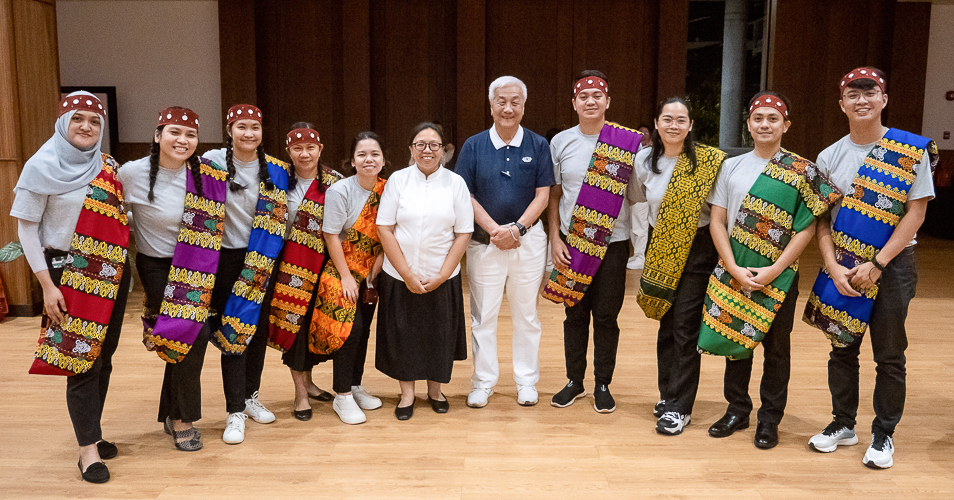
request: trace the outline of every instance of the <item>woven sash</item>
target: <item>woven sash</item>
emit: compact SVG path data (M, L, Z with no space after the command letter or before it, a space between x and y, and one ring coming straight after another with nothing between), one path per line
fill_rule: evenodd
M89 185L71 243L66 265L59 286L68 309L61 323L52 322L41 334L30 374L67 375L87 373L100 353L116 298L123 291L119 290L124 266L127 259L129 236L128 220L123 206L122 186L114 174L118 166L110 155L102 154L102 170Z
M293 345L302 325L302 321L315 290L317 281L325 259L325 245L322 233L325 194L324 190L319 191L319 183L313 181L299 207L294 224L290 233L276 279L269 320L269 334L268 345L283 352L289 350ZM323 169L321 182L327 187L341 178L336 172Z
M670 308L695 236L702 207L726 157L726 152L700 144L695 147L697 166L696 174L690 174L691 164L686 153L680 154L660 205L659 212L646 253L645 263L637 296L637 302L649 318L660 320Z
M222 327L213 333L211 341L226 355L241 355L256 332L263 300L267 290L274 264L283 246L287 214L286 196L289 175L293 175L291 165L266 155L268 172L275 188L267 191L263 182L259 186L259 195L243 268L234 284L222 315Z
M929 155L932 172L921 175L932 175L938 156L936 144L930 139L896 129L890 129L869 153L842 202L832 229L832 236L837 263L850 269L873 259L890 238L903 215L907 195L917 176L916 165L921 162L924 154ZM827 268L823 267L814 284L803 318L805 322L822 330L834 347L846 347L864 336L878 290L877 286L870 287L859 297L849 297L840 294L834 284Z
M340 275L336 267L331 263L325 267L319 278L318 295L310 328L309 349L316 354L330 355L339 349L350 335L356 311L357 303L344 298ZM352 228L347 231L346 239L342 241L342 248L349 270L357 283L361 283L369 274L377 257L383 250L378 235L376 222L378 207L387 180L379 179L373 189L357 220Z
M810 227L820 215L826 212L840 199L841 193L821 174L813 163L790 152L781 149L770 161L743 199L730 236L730 244L736 264L741 267L768 267L777 261L796 233ZM724 356L733 359L748 359L769 330L791 286L798 268L797 259L767 286L757 291L743 291L740 285L725 268L721 259L709 279L698 345L700 352Z
M202 195L198 194L191 174L187 176L187 190L181 225L163 298L158 313L143 310L144 340L156 344L159 357L170 363L177 363L188 353L207 319L218 263L224 224L225 201L227 192L226 171L209 160L199 157Z
M600 267L624 200L627 186L633 170L634 160L642 136L636 131L611 122L606 122L601 131L572 213L566 242L570 257L570 267L561 270L554 268L547 284L542 293L543 297L556 303L571 307L579 302Z

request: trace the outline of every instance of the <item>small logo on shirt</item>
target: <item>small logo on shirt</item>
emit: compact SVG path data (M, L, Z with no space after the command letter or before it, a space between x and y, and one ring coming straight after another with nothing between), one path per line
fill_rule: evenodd
M528 157L523 157L522 160L524 163L528 163L532 161L532 157L526 156Z

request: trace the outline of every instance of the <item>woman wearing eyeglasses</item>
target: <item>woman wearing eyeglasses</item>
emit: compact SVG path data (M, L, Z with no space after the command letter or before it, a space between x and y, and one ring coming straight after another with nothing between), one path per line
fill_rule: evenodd
M416 380L426 380L428 401L435 412L446 413L450 406L441 391L441 385L450 381L454 360L466 360L466 340L460 262L473 231L473 210L469 192L462 178L442 167L444 135L438 125L426 122L416 126L409 149L415 164L392 174L384 190L377 215L378 234L384 249L385 259L379 285L380 303L377 326L376 369L400 382L401 397L394 414L400 421L412 418Z

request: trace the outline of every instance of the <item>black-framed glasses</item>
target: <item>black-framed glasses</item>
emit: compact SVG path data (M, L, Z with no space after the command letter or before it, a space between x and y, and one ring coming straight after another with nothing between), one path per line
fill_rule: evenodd
M442 143L436 142L425 143L421 142L422 143L413 143L412 145L415 149L419 151L424 151L428 147L432 152L436 152L442 148Z

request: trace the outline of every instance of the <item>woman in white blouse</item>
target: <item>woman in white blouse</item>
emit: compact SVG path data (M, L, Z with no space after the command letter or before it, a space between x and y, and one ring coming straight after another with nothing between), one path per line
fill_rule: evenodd
M379 286L380 302L377 327L376 366L381 372L400 381L401 399L394 412L398 420L408 420L413 414L416 380L426 380L428 401L435 412L446 413L450 406L441 391L441 384L450 382L454 361L467 359L463 299L459 264L473 231L473 210L469 192L462 178L441 166L444 139L440 127L432 123L422 123L416 127L409 149L416 164L393 173L385 187L377 217L379 236L385 252L385 260Z

